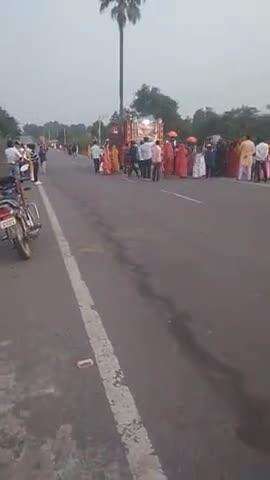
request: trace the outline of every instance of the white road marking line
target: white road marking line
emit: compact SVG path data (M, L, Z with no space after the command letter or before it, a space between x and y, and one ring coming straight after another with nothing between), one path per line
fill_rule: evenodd
M174 192L168 191L163 189L161 190L164 194L165 193L176 196L177 197L199 204L203 204L203 202L190 197L178 194Z
M72 253L44 187L40 186L39 190L49 218L77 301L88 338L95 355L96 362L110 407L113 414L117 429L122 441L133 479L140 480L168 480L163 471L158 457L155 453L147 432L144 426L133 397L125 381L124 375L111 343L104 328L101 318L95 307L94 301L86 284L83 280L77 263Z

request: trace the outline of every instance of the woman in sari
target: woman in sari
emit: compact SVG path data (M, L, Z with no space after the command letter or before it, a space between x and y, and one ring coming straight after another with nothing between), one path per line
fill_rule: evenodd
M187 174L188 160L187 155L188 157L188 151L186 147L182 142L181 144L179 144L177 149L176 151L175 170L175 174L181 178L187 178Z
M119 153L117 148L114 144L111 150L111 173L118 173L120 168L119 165Z
M169 141L166 141L163 148L163 163L165 177L173 174L174 166L174 151L172 145Z
M109 144L110 143L106 142L104 148L102 160L102 164L103 174L108 175L112 173L112 168L110 152L109 148Z
M239 168L239 163L240 159L239 152L239 141L235 141L231 143L231 144L228 151L228 157L227 176L230 177L235 178L238 176Z

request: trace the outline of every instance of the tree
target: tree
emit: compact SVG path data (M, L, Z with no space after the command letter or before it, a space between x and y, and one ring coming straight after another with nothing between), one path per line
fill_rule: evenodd
M118 23L120 40L120 72L119 85L120 103L120 107L119 112L121 121L123 121L124 111L124 100L123 96L124 78L124 29L128 21L134 25L139 21L141 17L140 8L144 0L100 0L100 12L102 13L106 10L111 6L111 15L112 19Z
M35 139L37 139L44 134L44 130L43 126L39 126L34 124L28 123L23 127L23 131L25 135L32 137Z
M142 116L148 116L152 115L156 119L161 118L164 122L165 126L165 130L169 131L169 130L178 128L182 120L178 112L178 104L175 100L168 96L163 94L157 87L151 87L145 84L135 93L135 98L131 106L131 107L135 109L138 114Z
M260 119L259 112L256 108L247 106L243 106L239 108L234 108L229 111L225 112L221 117L221 123L222 125L220 133L227 137L232 138L238 138L242 136L247 134L254 135L258 135Z
M210 107L205 107L204 109L200 109L196 111L193 117L192 127L194 134L200 138L204 138L210 135L220 134L221 122L220 116Z
M9 137L15 138L19 136L21 132L17 122L14 117L10 116L7 111L3 109L0 106L0 135L4 137L10 136Z
M107 128L102 121L98 120L94 122L92 126L88 127L88 130L91 136L92 140L98 140L99 142L99 135L101 143L105 143L104 142L107 137L108 130L107 129Z

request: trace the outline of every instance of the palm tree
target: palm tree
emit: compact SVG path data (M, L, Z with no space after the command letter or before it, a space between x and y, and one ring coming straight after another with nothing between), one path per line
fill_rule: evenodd
M141 17L140 8L144 0L100 0L100 12L102 13L106 10L111 6L111 15L112 19L118 23L120 38L120 73L119 82L120 104L120 117L121 121L123 120L124 110L123 90L124 82L124 67L123 63L124 53L124 29L128 21L134 25L139 21Z

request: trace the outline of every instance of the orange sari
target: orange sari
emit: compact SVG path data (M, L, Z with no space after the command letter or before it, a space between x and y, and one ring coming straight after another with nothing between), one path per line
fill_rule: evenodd
M118 173L120 168L119 165L119 155L118 150L114 145L111 150L111 172L114 173Z
M186 178L188 175L188 160L187 156L188 152L184 144L180 144L177 150L176 154L175 171L176 175L180 177L181 178Z
M103 166L103 173L107 175L112 173L112 167L109 148L107 145L104 149L103 156L103 162L102 160Z
M174 151L172 146L170 142L166 142L164 145L163 150L163 156L164 170L165 176L170 175L172 175L174 170Z

